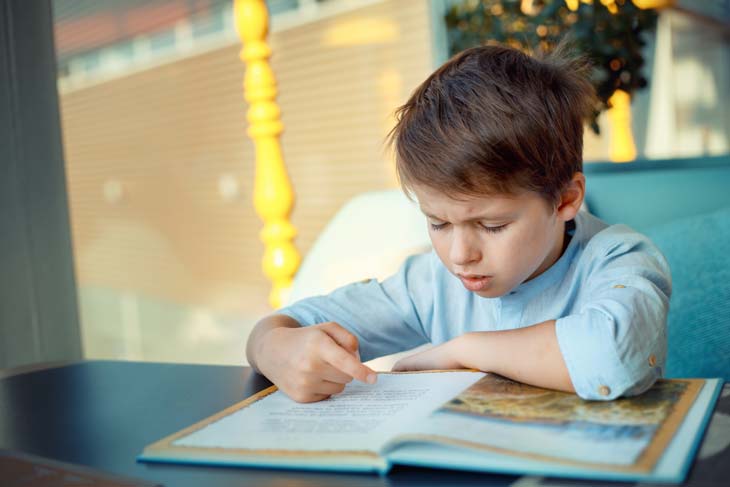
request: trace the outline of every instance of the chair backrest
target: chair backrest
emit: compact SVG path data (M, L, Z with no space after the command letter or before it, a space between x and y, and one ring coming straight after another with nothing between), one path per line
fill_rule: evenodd
M660 160L645 160L622 164L612 163L588 163L583 166L587 181L586 200L590 212L608 223L623 223L642 232L652 227L686 217L703 214L730 205L730 155L723 156Z
M586 164L587 202L591 212L609 223L625 223L650 237L665 255L671 268L673 288L668 319L668 354L666 375L670 377L722 377L730 381L730 155L682 159L639 161L628 164Z
M646 233L663 252L671 268L673 288L668 319L668 355L666 375L670 377L721 377L730 381L730 205L722 209L702 215L687 217L649 229Z

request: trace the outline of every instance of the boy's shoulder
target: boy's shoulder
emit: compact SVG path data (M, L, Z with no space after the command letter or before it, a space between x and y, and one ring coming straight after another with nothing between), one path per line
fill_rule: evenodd
M625 255L631 255L638 259L647 258L664 260L662 253L650 239L645 235L624 224L618 224L610 225L596 217L586 212L581 212L577 226L584 226L580 232L581 244L583 248L582 256L583 260L608 259Z

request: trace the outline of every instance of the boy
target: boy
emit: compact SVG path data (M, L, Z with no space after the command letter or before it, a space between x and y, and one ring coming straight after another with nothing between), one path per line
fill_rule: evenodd
M246 348L250 364L300 403L321 400L341 391L352 378L373 384L377 375L360 361L404 350L429 342L437 346L399 361L393 370L472 368L495 373L532 385L577 393L581 398L604 400L643 392L661 376L666 353L666 319L671 288L668 264L655 246L645 237L622 225L609 226L579 209L584 199L585 179L582 173L583 118L592 110L594 97L585 64L558 51L544 59L536 59L504 46L475 47L458 54L430 76L398 111L398 121L389 139L395 150L398 175L404 189L415 196L428 221L434 252L410 257L396 275L380 283L373 281L345 286L326 296L305 299L258 322Z

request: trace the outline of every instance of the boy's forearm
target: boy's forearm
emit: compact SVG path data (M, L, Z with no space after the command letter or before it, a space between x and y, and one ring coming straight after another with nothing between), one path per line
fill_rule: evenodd
M287 315L279 314L273 314L261 319L255 326L248 338L246 346L246 356L249 363L258 373L260 369L257 365L257 358L259 354L262 338L270 331L277 328L299 328L301 325L295 320Z
M477 332L468 333L455 340L453 354L465 368L471 368L496 373L517 381L541 387L571 392L575 392L566 366L560 350L555 330L555 320L550 320L530 327L501 331Z

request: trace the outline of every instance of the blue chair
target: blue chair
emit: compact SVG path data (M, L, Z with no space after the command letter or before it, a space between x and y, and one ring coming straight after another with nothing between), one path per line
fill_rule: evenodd
M587 180L586 201L591 212L609 223L624 223L649 236L665 254L672 271L673 289L668 320L668 354L666 376L671 377L721 377L730 381L730 154L719 157L642 161L625 164L599 163L584 165Z

